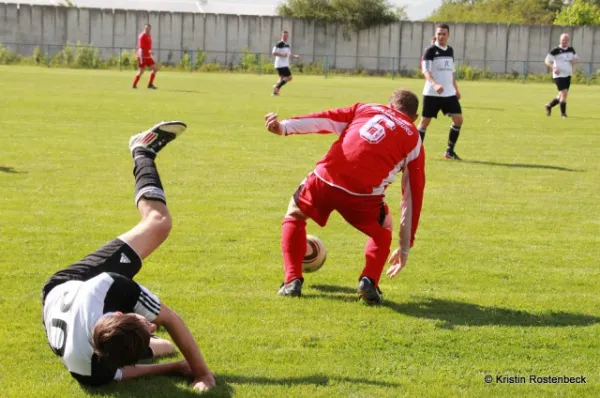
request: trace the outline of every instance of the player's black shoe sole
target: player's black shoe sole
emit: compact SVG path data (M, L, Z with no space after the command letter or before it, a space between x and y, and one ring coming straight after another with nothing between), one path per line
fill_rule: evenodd
M149 84L148 87L148 89L154 89L154 90L158 89L157 87L152 84Z
M283 283L277 294L277 295L282 296L297 297L301 297L301 292L303 283L303 279L295 279L287 284Z
M129 148L133 156L135 148L142 148L150 151L156 154L170 142L186 131L187 125L180 121L170 121L168 122L162 122L157 124L148 130L144 132L132 136L129 142Z
M370 305L378 305L383 303L382 293L380 289L376 286L373 280L368 277L364 276L360 279L357 291L360 299L361 299L366 303Z

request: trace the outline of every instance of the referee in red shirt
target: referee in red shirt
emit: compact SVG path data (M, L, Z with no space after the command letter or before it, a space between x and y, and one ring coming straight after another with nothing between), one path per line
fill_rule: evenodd
M152 56L152 39L150 34L151 30L151 24L146 24L143 31L138 38L138 47L137 56L138 70L133 83L133 88L136 89L139 81L144 72L145 67L151 68L152 70L148 85L148 89L158 89L153 83L157 72L158 71L157 66Z

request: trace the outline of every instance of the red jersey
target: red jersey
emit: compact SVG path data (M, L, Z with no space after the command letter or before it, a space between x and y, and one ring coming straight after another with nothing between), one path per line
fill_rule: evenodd
M147 33L143 32L138 36L138 56L144 58L151 57L150 50L151 52L152 46L152 39L150 34L145 34Z
M330 149L318 163L314 172L325 183L343 190L352 195L365 196L384 196L387 186L394 181L398 172L403 171L402 186L403 195L402 204L401 248L406 249L412 246L420 217L425 183L425 155L419 133L410 119L405 115L389 107L378 104L366 104L358 103L350 107L331 110L288 119L281 122L285 135L315 133L323 134L334 133L340 136L332 145Z

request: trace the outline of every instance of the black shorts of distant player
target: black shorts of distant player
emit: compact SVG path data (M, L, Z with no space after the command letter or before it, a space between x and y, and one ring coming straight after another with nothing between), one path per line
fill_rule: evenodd
M282 67L280 68L276 68L280 77L289 77L292 75L291 71L289 67Z
M555 78L553 79L556 85L559 92L564 90L568 90L570 89L571 81L571 76L567 76L569 77L561 77Z
M425 118L437 118L440 109L444 115L451 115L462 114L461 106L457 96L442 97L432 96L424 96L423 105L422 116Z

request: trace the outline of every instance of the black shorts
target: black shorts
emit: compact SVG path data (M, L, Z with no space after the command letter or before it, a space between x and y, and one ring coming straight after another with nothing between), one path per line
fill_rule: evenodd
M282 67L280 68L276 68L280 77L288 77L292 75L291 71L289 67Z
M441 109L444 115L462 114L461 106L457 96L444 97L430 96L424 96L423 100L422 117L429 118L437 118L438 113Z
M570 88L571 80L571 76L567 76L569 77L561 77L555 78L553 79L557 87L558 91L567 90Z
M44 286L42 292L42 302L44 302L47 295L53 288L63 283L74 280L79 281L85 281L93 278L105 272L109 272L116 273L131 279L138 273L141 268L142 262L138 254L126 243L119 239L115 239L80 261L64 269L57 272L51 276Z

